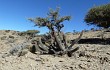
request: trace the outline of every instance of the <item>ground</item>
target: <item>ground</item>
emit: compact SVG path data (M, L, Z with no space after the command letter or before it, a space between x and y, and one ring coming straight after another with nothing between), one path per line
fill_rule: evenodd
M0 33L1 31L0 38L1 38L0 41L0 70L110 70L110 45L96 44L76 44L72 47L75 47L80 46L80 47L78 51L74 52L72 57L67 57L66 55L62 56L45 55L41 55L38 53L34 54L28 51L24 56L21 56L19 57L15 55L16 56L9 56L4 58L2 57L5 53L9 53L7 52L12 48L14 47L12 45L22 44L22 43L26 42L26 38L24 37L19 36L18 34L19 33L15 31L11 31L7 32L6 30L1 30ZM94 35L98 33L97 31L95 34L92 34L88 33L88 36L89 38L91 34L92 35L96 36ZM87 33L84 35L85 37L87 34ZM108 35L107 36L108 38Z

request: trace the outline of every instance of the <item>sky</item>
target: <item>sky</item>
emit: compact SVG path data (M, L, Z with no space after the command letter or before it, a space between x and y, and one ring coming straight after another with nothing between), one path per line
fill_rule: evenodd
M87 29L88 30L96 26L90 26L86 25L85 21L84 23L84 18L87 13L91 7L97 6L110 3L110 0L0 0L0 30L11 30L22 31L31 30L36 29L34 30L39 30L41 34L48 32L48 29L44 27L42 28L34 27L34 23L31 22L27 19L29 18L42 17L46 17L48 12L50 8L55 9L57 8L55 7L60 7L60 16L64 16L68 15L72 17L73 18L69 21L67 21L63 22L64 26L65 26L62 30L62 31L67 32L73 32L73 30L79 31Z

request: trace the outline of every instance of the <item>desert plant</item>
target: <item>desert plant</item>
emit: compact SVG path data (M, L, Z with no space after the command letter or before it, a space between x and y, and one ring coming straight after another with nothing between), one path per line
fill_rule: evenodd
M110 27L110 13L109 15L110 11L110 4L106 4L104 5L98 6L91 8L85 17L85 19L84 19L88 26L89 25L95 25L99 27L102 27L106 29ZM101 31L101 36L103 40L104 38L104 32L106 31Z
M90 25L95 25L99 27L109 28L110 26L110 13L109 15L110 11L110 4L106 4L106 5L97 6L90 9L86 16L85 15L85 19L84 19L87 24Z
M6 40L7 38L7 36L3 36L2 38L1 36L1 40Z
M35 30L26 30L28 31L24 31L19 34L19 35L23 36L28 35L33 37L41 31Z
M9 33L11 31L9 30L5 30L5 32Z
M31 36L35 36L37 34L41 32L37 30L27 30L25 33Z
M10 35L9 34L9 38L15 39L14 38L14 36Z
M73 41L71 45L67 46L67 43L65 35L61 30L64 26L64 25L60 23L66 20L67 20L69 21L71 17L69 16L60 17L59 14L59 9L58 7L55 11L51 9L50 10L48 14L47 13L48 17L44 18L39 17L35 18L29 18L29 20L35 23L35 26L43 27L47 27L49 29L49 33L48 34L49 38L44 38L46 37L36 39L39 41L33 41L36 43L34 44L38 46L35 47L39 47L42 51L44 53L49 53L57 55L61 55L66 54L69 56L71 56L73 52L77 50L79 47L73 49L72 46L79 41L83 33L83 31L80 35L79 38L77 38L74 42ZM50 40L50 43L46 42L46 41Z

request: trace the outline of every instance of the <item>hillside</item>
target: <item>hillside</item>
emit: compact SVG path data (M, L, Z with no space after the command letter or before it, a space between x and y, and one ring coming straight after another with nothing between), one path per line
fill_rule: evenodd
M27 49L23 51L26 51L26 54L22 56L19 57L15 55L7 56L5 57L6 54L9 53L11 48L16 47L23 46L24 48L28 46L32 46L31 42L32 41L27 39L27 36L20 36L18 31L6 30L0 30L0 62L0 70L110 70L110 44L99 44L101 43L96 44L89 42L90 43L83 42L85 43L79 43L72 47L80 46L79 50L75 52L74 52L72 57L67 57L66 55L62 56L44 55L40 55L39 53L35 54L31 53L32 52L27 51ZM93 40L94 42L97 37L97 39L101 39L102 38L101 33L101 31L87 31L89 32L84 32L83 37L80 39L95 39ZM66 35L68 40L72 40L77 38L79 34L70 34ZM110 32L108 31L106 31L103 36L105 40L110 38ZM110 42L110 40L106 41L109 42Z

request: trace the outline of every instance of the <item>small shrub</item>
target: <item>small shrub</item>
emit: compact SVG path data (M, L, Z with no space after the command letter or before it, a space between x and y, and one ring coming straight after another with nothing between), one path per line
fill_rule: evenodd
M3 36L2 38L1 36L1 40L6 40L7 36Z
M14 36L9 35L9 39L10 38L14 39Z
M6 33L9 33L11 31L9 30L5 30Z

